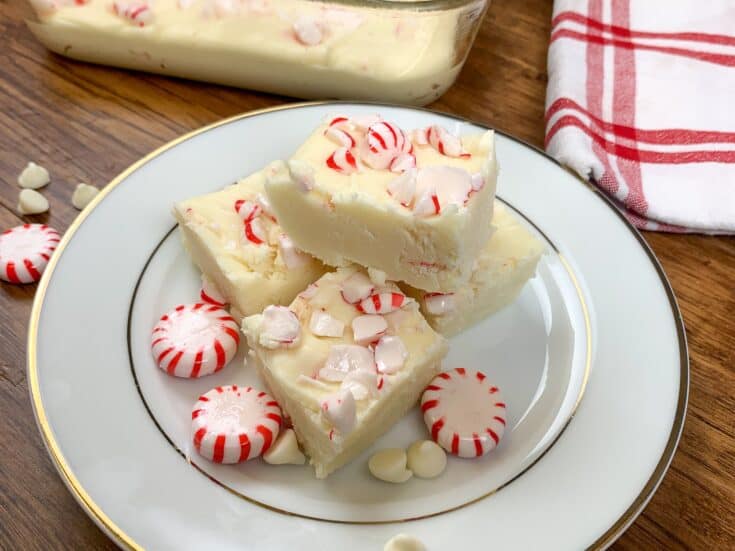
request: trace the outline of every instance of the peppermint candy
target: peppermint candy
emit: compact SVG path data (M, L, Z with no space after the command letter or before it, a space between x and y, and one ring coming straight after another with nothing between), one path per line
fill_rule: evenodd
M236 353L240 338L238 323L220 306L197 303L178 306L162 316L152 331L151 342L153 356L159 367L169 375L187 378L197 378L217 372L227 365Z
M494 449L502 438L506 424L506 405L501 396L498 388L488 383L486 375L482 372L457 368L448 372L442 372L433 379L422 395L421 408L425 423L431 434L431 438L449 453L465 458L482 456Z
M278 436L282 422L282 414L277 402L265 392L249 387L241 387L231 385L217 387L199 397L192 410L192 439L195 450L203 457L215 463L232 464L246 461L266 453Z
M328 167L342 174L348 175L357 172L358 168L357 161L352 152L346 147L340 147L329 156L326 162Z
M460 138L451 133L439 125L432 125L426 129L426 141L441 154L450 157L469 157L470 153L464 152Z
M414 301L403 294L398 292L384 292L380 293L375 293L365 298L355 305L360 312L367 314L388 314L395 311Z
M56 230L44 224L24 224L7 230L0 234L0 279L13 284L25 284L35 282L39 280L60 240L60 235Z
M206 275L202 274L201 281L200 299L206 303L223 308L227 304L226 300L215 285Z

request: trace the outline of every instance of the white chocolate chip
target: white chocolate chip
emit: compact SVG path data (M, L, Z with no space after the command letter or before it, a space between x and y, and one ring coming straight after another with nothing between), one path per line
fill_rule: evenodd
M277 439L263 456L263 458L267 463L275 465L282 465L286 464L293 465L303 465L305 462L305 457L299 448L295 433L291 428L281 432Z
M309 327L313 334L317 336L332 337L342 337L344 330L344 323L325 312L316 309L312 314Z
M92 200L99 193L99 189L91 185L83 183L79 183L76 187L72 197L72 203L74 207L80 210L84 209Z
M388 448L380 451L371 456L368 463L369 469L372 475L377 478L384 481L394 483L401 483L406 481L411 478L413 473L407 469L407 456L405 450L398 448Z
M20 214L25 215L39 214L48 211L49 207L48 200L38 192L33 189L23 189L20 193L17 209Z
M356 343L364 345L368 344L380 338L386 331L388 327L386 320L382 315L372 314L368 314L354 317L352 323L353 337Z
M420 440L415 442L408 448L407 455L407 462L408 466L418 478L434 478L440 475L445 469L447 462L446 452L438 445L434 442L429 440Z
M50 182L50 176L48 171L43 167L32 162L29 162L18 177L18 183L20 187L28 189L38 189L46 185Z
M322 402L321 407L322 417L343 436L351 432L354 427L356 420L356 404L352 393L348 390L344 389L340 389L337 393L329 396Z
M304 16L301 16L294 22L293 27L294 32L298 41L302 44L309 46L317 45L322 42L323 38L322 32L317 21L312 18Z
M398 534L389 540L385 545L383 551L426 551L426 548L421 541L413 536L405 534Z

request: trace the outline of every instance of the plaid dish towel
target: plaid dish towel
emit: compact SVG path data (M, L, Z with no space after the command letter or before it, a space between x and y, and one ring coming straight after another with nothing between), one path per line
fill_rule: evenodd
M555 0L548 60L549 79L546 102L546 151L612 196L631 221L641 229L678 232L735 233L735 0Z

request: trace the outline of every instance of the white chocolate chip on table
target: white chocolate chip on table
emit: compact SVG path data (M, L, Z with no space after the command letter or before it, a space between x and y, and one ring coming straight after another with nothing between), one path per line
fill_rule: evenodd
M263 454L263 458L266 463L277 465L303 465L306 460L304 455L299 448L295 433L292 429L285 429L278 437L271 447Z
M21 215L32 215L46 212L49 208L49 201L42 195L33 189L23 189L19 194L17 209Z
M72 204L76 209L81 210L85 208L99 192L99 189L91 185L84 183L79 183L74 190L72 197Z
M435 478L444 472L447 462L446 452L439 445L432 441L428 440L419 440L410 445L407 451L407 463L408 467L417 477L424 478Z
M41 166L33 162L29 162L27 166L23 170L18 177L18 183L20 187L28 189L38 189L46 185L50 182L50 176L48 170Z
M383 551L426 551L426 548L420 540L413 536L405 534L398 534L389 540L385 545Z
M401 483L405 482L411 478L413 474L407 467L407 455L404 449L396 448L387 448L377 452L369 459L368 466L370 471L373 476L383 481L394 483Z

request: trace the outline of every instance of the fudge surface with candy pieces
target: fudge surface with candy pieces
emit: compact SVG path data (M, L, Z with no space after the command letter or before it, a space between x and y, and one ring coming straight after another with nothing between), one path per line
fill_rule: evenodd
M491 131L459 138L440 126L407 131L377 117L333 117L316 129L288 162L277 161L266 168L266 192L281 223L298 246L328 264L337 266L352 262L384 271L391 280L402 281L422 290L440 292L457 289L469 280L475 259L490 236L497 170L494 147L494 135Z
M242 328L256 357L253 362L274 396L293 423L294 429L319 478L323 478L355 457L403 416L416 402L430 380L436 375L447 350L446 340L433 331L419 311L417 302L403 295L394 283L377 278L371 280L363 269L351 265L325 275L297 296L289 307L269 306L263 313L244 318Z
M318 278L326 270L321 263L298 249L276 221L263 190L263 174L259 172L221 191L183 201L175 205L173 210L183 236L184 244L193 261L216 287L226 302L231 305L233 314L237 318L259 312L269 304L287 304L307 285Z
M519 294L528 280L534 275L537 264L544 250L543 244L525 228L511 211L500 203L496 203L492 224L495 230L478 257L469 281L457 290L447 293L431 293L403 286L407 293L419 302L423 314L434 329L448 337L457 334L511 303Z

